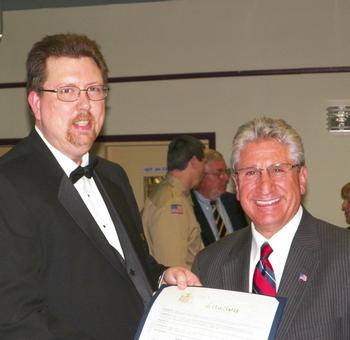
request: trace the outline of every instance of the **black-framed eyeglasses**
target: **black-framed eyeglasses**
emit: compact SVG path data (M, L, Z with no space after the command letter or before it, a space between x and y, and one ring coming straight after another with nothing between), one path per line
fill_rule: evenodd
M221 170L211 171L205 172L205 175L212 175L218 177L224 176L225 175L230 176L231 174L231 170L229 169L224 169L226 170Z
M109 89L106 85L91 85L85 89L81 89L75 86L63 86L56 89L46 89L42 88L38 91L45 92L49 92L56 93L57 99L66 102L73 102L78 100L81 92L83 91L86 92L88 98L93 101L98 101L103 100L107 97Z
M282 178L286 176L288 172L295 168L299 168L303 165L299 164L282 163L278 164L273 164L265 168L249 167L238 169L234 171L234 173L240 181L251 181L251 182L255 181L261 177L264 170L266 170L270 177L270 178L275 179Z

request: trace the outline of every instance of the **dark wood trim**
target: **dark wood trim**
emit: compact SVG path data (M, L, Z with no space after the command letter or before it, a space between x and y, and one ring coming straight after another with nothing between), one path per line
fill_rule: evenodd
M4 89L17 88L25 88L26 86L26 82L14 82L10 83L0 83L0 89Z
M276 69L245 70L232 71L204 72L183 73L171 74L145 75L134 76L114 77L109 77L109 83L143 82L148 81L178 80L208 78L240 77L255 76L265 76L307 74L341 73L350 73L350 66L332 66L330 67L320 67L298 68ZM23 88L26 86L26 82L10 82L8 83L0 83L0 89L19 88Z
M0 144L1 146L5 146L7 145L9 146L14 145L20 141L22 139L18 138L12 138L10 139L0 139Z
M167 141L171 140L180 135L185 133L170 133L168 134L151 134L129 135L102 135L97 138L95 142L127 142L148 141ZM216 136L215 132L186 133L185 134L191 135L199 139L208 140L209 148L216 149ZM14 145L22 139L19 138L15 138L11 139L0 139L0 145Z
M279 69L244 70L238 71L229 71L207 72L188 73L170 74L136 76L114 77L109 78L109 83L137 82L151 81L174 80L188 79L211 78L237 77L258 76L290 75L299 74L311 74L334 73L350 73L350 66L340 66L338 67L323 67L301 68Z
M167 141L171 140L180 135L185 133L170 133L168 134L152 134L130 135L119 135L103 136L99 136L96 141L99 142L122 142L153 141ZM196 133L192 132L188 133L187 132L184 134L190 135L203 140L208 140L209 147L215 149L216 145L216 139L215 132L206 132Z

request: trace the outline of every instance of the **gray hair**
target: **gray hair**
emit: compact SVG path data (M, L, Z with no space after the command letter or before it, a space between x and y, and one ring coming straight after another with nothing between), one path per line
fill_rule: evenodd
M213 149L207 148L209 149L205 149L204 153L205 159L205 163L210 162L208 161L223 160L224 162L224 158L223 155L218 151Z
M234 168L238 165L240 158L240 154L245 145L251 142L264 139L272 139L278 142L289 146L289 152L291 160L297 164L301 165L305 165L304 147L301 138L294 128L293 128L282 119L276 119L268 117L258 117L240 126L233 140L233 143L231 159L232 167Z

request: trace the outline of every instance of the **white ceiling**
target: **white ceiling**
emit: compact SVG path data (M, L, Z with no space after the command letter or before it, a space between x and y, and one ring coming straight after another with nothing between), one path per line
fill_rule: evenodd
M0 7L3 11L16 10L36 9L45 8L69 7L86 6L100 5L113 4L130 3L151 2L170 1L168 0L0 0Z

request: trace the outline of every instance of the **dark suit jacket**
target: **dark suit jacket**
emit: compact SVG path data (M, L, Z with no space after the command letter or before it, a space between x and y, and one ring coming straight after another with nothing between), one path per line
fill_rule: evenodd
M314 339L341 340L350 339L350 233L346 230L329 224L313 217L305 209L303 216L292 243L282 277L278 291L278 296L284 296L288 298L283 317L277 333L277 340L309 340ZM248 292L249 269L250 253L252 236L250 228L245 228L228 236L206 248L198 254L193 265L194 272L198 274L204 286L239 291ZM306 274L306 281L299 278L301 274Z
M146 247L140 236L141 224L136 203L126 175L121 167L99 158L94 177L108 208L117 230L126 257L125 263L109 244L81 199L77 191L35 130L0 160L0 340L73 340L90 339L101 340L132 339L143 312L144 305L141 296L146 301L165 267L159 265L148 255Z
M234 231L244 228L247 224L244 212L239 202L234 194L227 192L220 197L226 211L231 222ZM206 246L216 241L216 240L208 221L198 201L196 196L192 190L191 193L195 215L198 222L201 228L201 235L204 245Z

